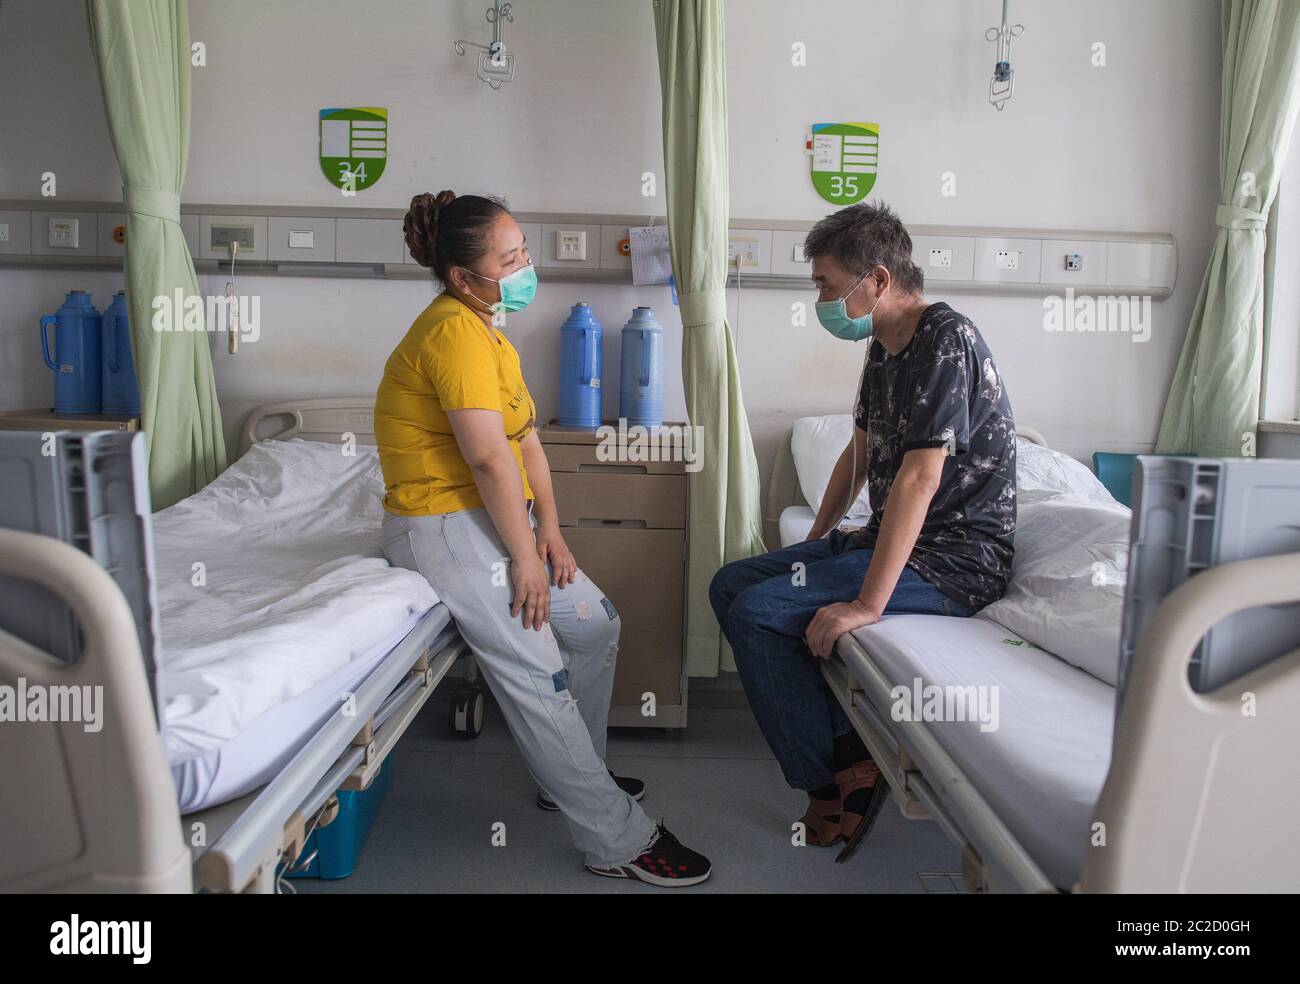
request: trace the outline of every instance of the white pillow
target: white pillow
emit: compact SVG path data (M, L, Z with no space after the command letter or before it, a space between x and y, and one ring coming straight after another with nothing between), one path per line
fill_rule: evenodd
M1021 501L1044 498L1034 493L1068 493L1080 496L1099 505L1110 506L1120 505L1090 469L1072 457L1017 437L1017 490Z
M1012 570L1007 593L978 613L1112 686L1117 685L1122 611L1129 550L1131 511L1112 499L1108 505L1086 495L1036 490L1020 500Z
M817 417L806 417L795 420L791 440L791 448L801 491L814 513L818 512L836 462L851 440L854 425L849 414L839 414ZM870 516L871 512L866 482L847 516L857 518Z

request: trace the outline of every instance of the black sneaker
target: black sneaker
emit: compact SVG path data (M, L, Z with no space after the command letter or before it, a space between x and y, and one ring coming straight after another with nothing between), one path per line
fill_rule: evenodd
M607 877L635 879L661 887L687 887L704 881L711 875L711 865L707 858L681 844L661 823L656 826L657 837L638 858L630 862L610 867L585 866L593 873Z
M645 783L641 780L634 778L617 776L610 771L610 776L622 790L635 800L639 801L645 796ZM558 811L559 808L545 793L539 792L536 803L539 808L548 811Z

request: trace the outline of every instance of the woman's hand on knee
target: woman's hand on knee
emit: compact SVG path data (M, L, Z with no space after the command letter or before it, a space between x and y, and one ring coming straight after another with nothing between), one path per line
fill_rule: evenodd
M536 539L538 555L544 564L550 562L554 585L562 588L576 580L577 564L561 533L558 526L539 526L536 533Z
M524 627L539 631L549 618L550 587L544 565L539 557L532 556L511 562L510 568L514 592L511 610L512 617L518 617L522 611Z

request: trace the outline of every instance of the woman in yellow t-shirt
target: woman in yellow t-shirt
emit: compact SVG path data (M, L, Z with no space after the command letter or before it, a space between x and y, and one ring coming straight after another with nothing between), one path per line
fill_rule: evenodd
M506 315L528 306L537 281L523 233L500 199L442 193L415 196L403 223L407 247L418 263L430 268L443 290L415 321L388 359L376 398L375 431L385 484L383 545L391 564L420 572L448 608L471 649L532 773L542 787L537 805L565 813L575 843L592 873L668 886L696 884L709 876L710 863L650 820L638 804L645 784L612 774L603 763L620 623L613 605L579 569L561 534L547 460L536 430L536 410L523 378L518 352L502 332Z

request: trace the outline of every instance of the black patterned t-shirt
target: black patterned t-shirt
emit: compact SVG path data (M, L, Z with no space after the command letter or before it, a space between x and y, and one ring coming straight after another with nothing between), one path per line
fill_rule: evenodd
M907 347L892 357L878 340L871 341L854 420L867 433L867 478L873 513L867 526L853 536L860 545L874 547L890 490L908 450L948 446L940 481L907 564L943 593L976 611L1004 595L1011 570L1016 519L1015 428L1009 399L991 353L973 324L943 302L927 306Z

